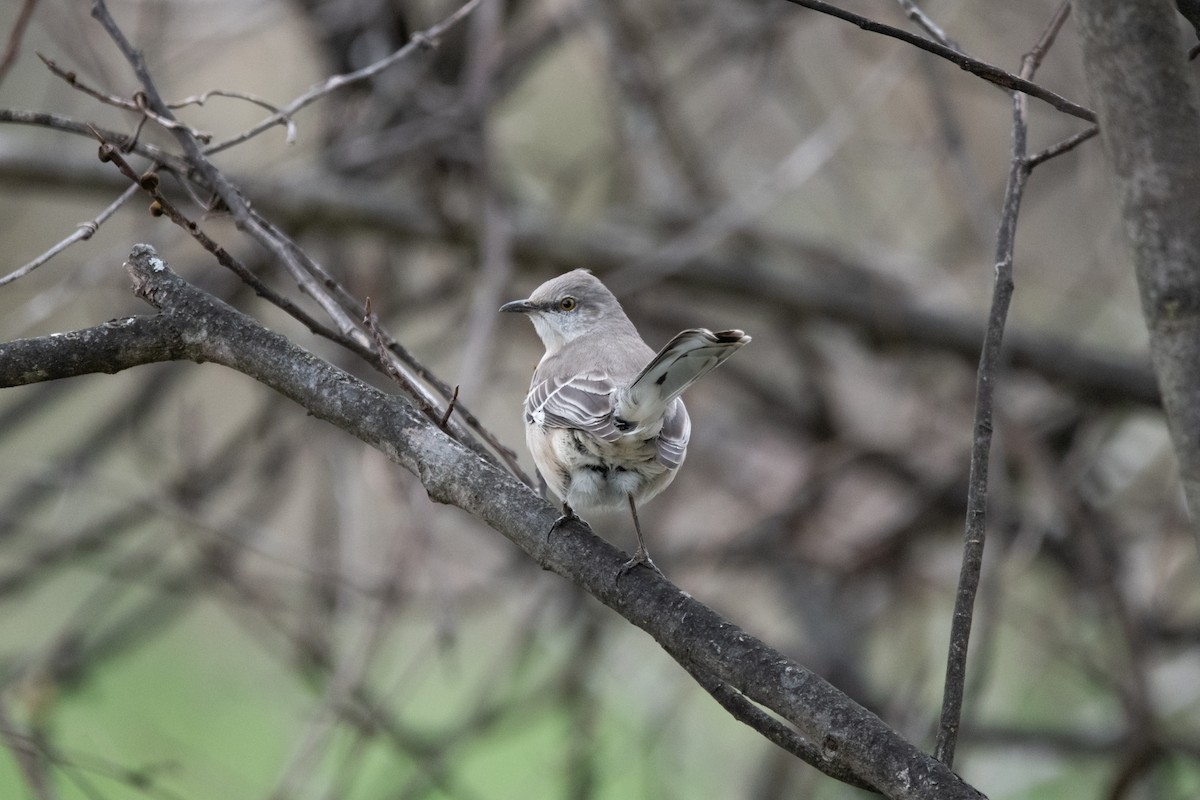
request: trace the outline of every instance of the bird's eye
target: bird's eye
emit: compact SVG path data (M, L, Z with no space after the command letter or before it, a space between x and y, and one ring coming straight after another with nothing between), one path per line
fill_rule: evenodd
M571 311L576 308L577 302L575 298L570 296L568 296L561 299L559 303L560 309L564 311Z

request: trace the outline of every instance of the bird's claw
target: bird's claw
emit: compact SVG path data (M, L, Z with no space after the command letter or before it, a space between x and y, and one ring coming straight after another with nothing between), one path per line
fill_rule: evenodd
M621 566L618 572L618 579L626 574L639 565L644 565L662 577L664 574L651 559L647 550L643 547L639 546L631 558Z
M559 528L572 522L578 522L586 526L588 524L581 517L576 514L570 506L564 503L562 515L552 524L546 535L547 542Z

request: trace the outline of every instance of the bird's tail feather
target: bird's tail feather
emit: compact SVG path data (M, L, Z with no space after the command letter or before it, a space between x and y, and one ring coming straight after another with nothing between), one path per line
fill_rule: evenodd
M644 429L657 425L672 402L690 386L729 357L752 339L741 330L710 331L702 328L684 330L663 347L617 399L616 417L631 428Z

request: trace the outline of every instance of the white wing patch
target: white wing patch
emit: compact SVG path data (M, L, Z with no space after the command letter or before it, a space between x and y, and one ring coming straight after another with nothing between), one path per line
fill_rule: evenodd
M539 382L532 387L525 401L526 416L533 423L550 427L574 429L585 431L606 441L614 441L621 436L613 420L614 395L617 388L607 374L601 373L571 376L565 381L550 379Z

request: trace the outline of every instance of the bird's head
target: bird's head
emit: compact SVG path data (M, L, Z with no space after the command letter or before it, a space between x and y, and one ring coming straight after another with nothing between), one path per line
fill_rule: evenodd
M605 333L611 325L613 333L633 328L615 296L594 276L587 269L577 269L543 283L526 299L505 303L499 310L503 312L515 312L528 314L546 348L548 355L552 355L567 343L587 333Z

